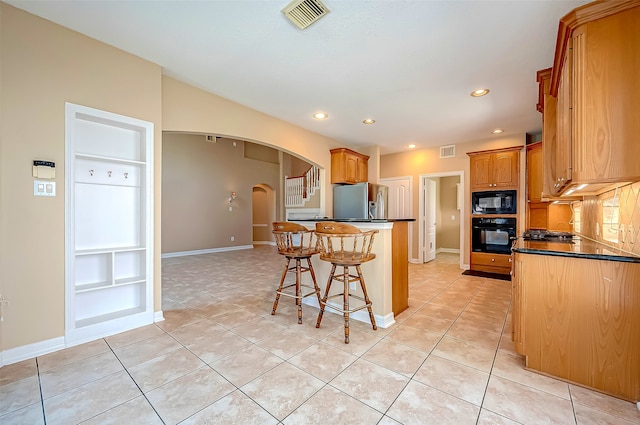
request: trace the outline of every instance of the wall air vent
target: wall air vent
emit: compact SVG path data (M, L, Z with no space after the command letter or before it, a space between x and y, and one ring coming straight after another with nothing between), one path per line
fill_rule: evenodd
M455 157L455 145L447 145L449 146L444 146L440 147L440 158L450 158Z
M283 14L299 28L303 30L324 16L329 13L329 9L319 0L294 0L286 6L282 11Z

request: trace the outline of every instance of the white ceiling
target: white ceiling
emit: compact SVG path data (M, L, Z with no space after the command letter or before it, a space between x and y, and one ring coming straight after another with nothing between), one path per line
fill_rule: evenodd
M384 0L324 0L331 13L302 32L280 12L290 0L228 0L183 1L75 0L40 1L8 0L10 4L161 65L164 74L265 113L332 138L355 148L379 144L382 154L403 151L410 142L423 148L493 138L492 129L503 128L506 135L540 131L541 117L534 107L537 100L536 71L552 65L559 18L585 1L553 0L470 1ZM482 98L471 98L470 91L481 87L490 88L490 94ZM318 110L329 114L328 120L318 121L311 117ZM361 124L364 118L376 119L374 126Z

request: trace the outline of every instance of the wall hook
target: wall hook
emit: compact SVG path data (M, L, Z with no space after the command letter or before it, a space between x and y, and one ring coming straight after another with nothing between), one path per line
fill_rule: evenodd
M125 179L128 179L128 172L125 172L124 175Z
M108 172L108 177L111 177L112 175L112 171L108 171L107 174Z
M92 168L90 171L89 169L90 176L93 176L94 172L94 171Z

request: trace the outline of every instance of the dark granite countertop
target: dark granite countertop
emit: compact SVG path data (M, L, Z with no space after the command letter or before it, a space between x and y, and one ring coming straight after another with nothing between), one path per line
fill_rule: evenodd
M334 219L326 217L322 217L320 218L313 218L295 219L291 219L291 221L300 221L305 222L309 221L311 222L332 221L337 222L341 222L372 223L376 223L399 222L411 222L417 220L413 218L407 218L391 219L393 218L385 219L360 219L356 218L348 219Z
M640 257L594 241L577 237L573 239L573 243L527 240L523 240L520 236L513 244L512 251L520 253L546 255L562 256L591 259L612 261L633 262L640 263Z

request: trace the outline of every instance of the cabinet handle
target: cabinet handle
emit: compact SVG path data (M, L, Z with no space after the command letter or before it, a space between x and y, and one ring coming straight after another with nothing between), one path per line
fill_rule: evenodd
M490 260L493 262L495 262L495 259L493 258Z

